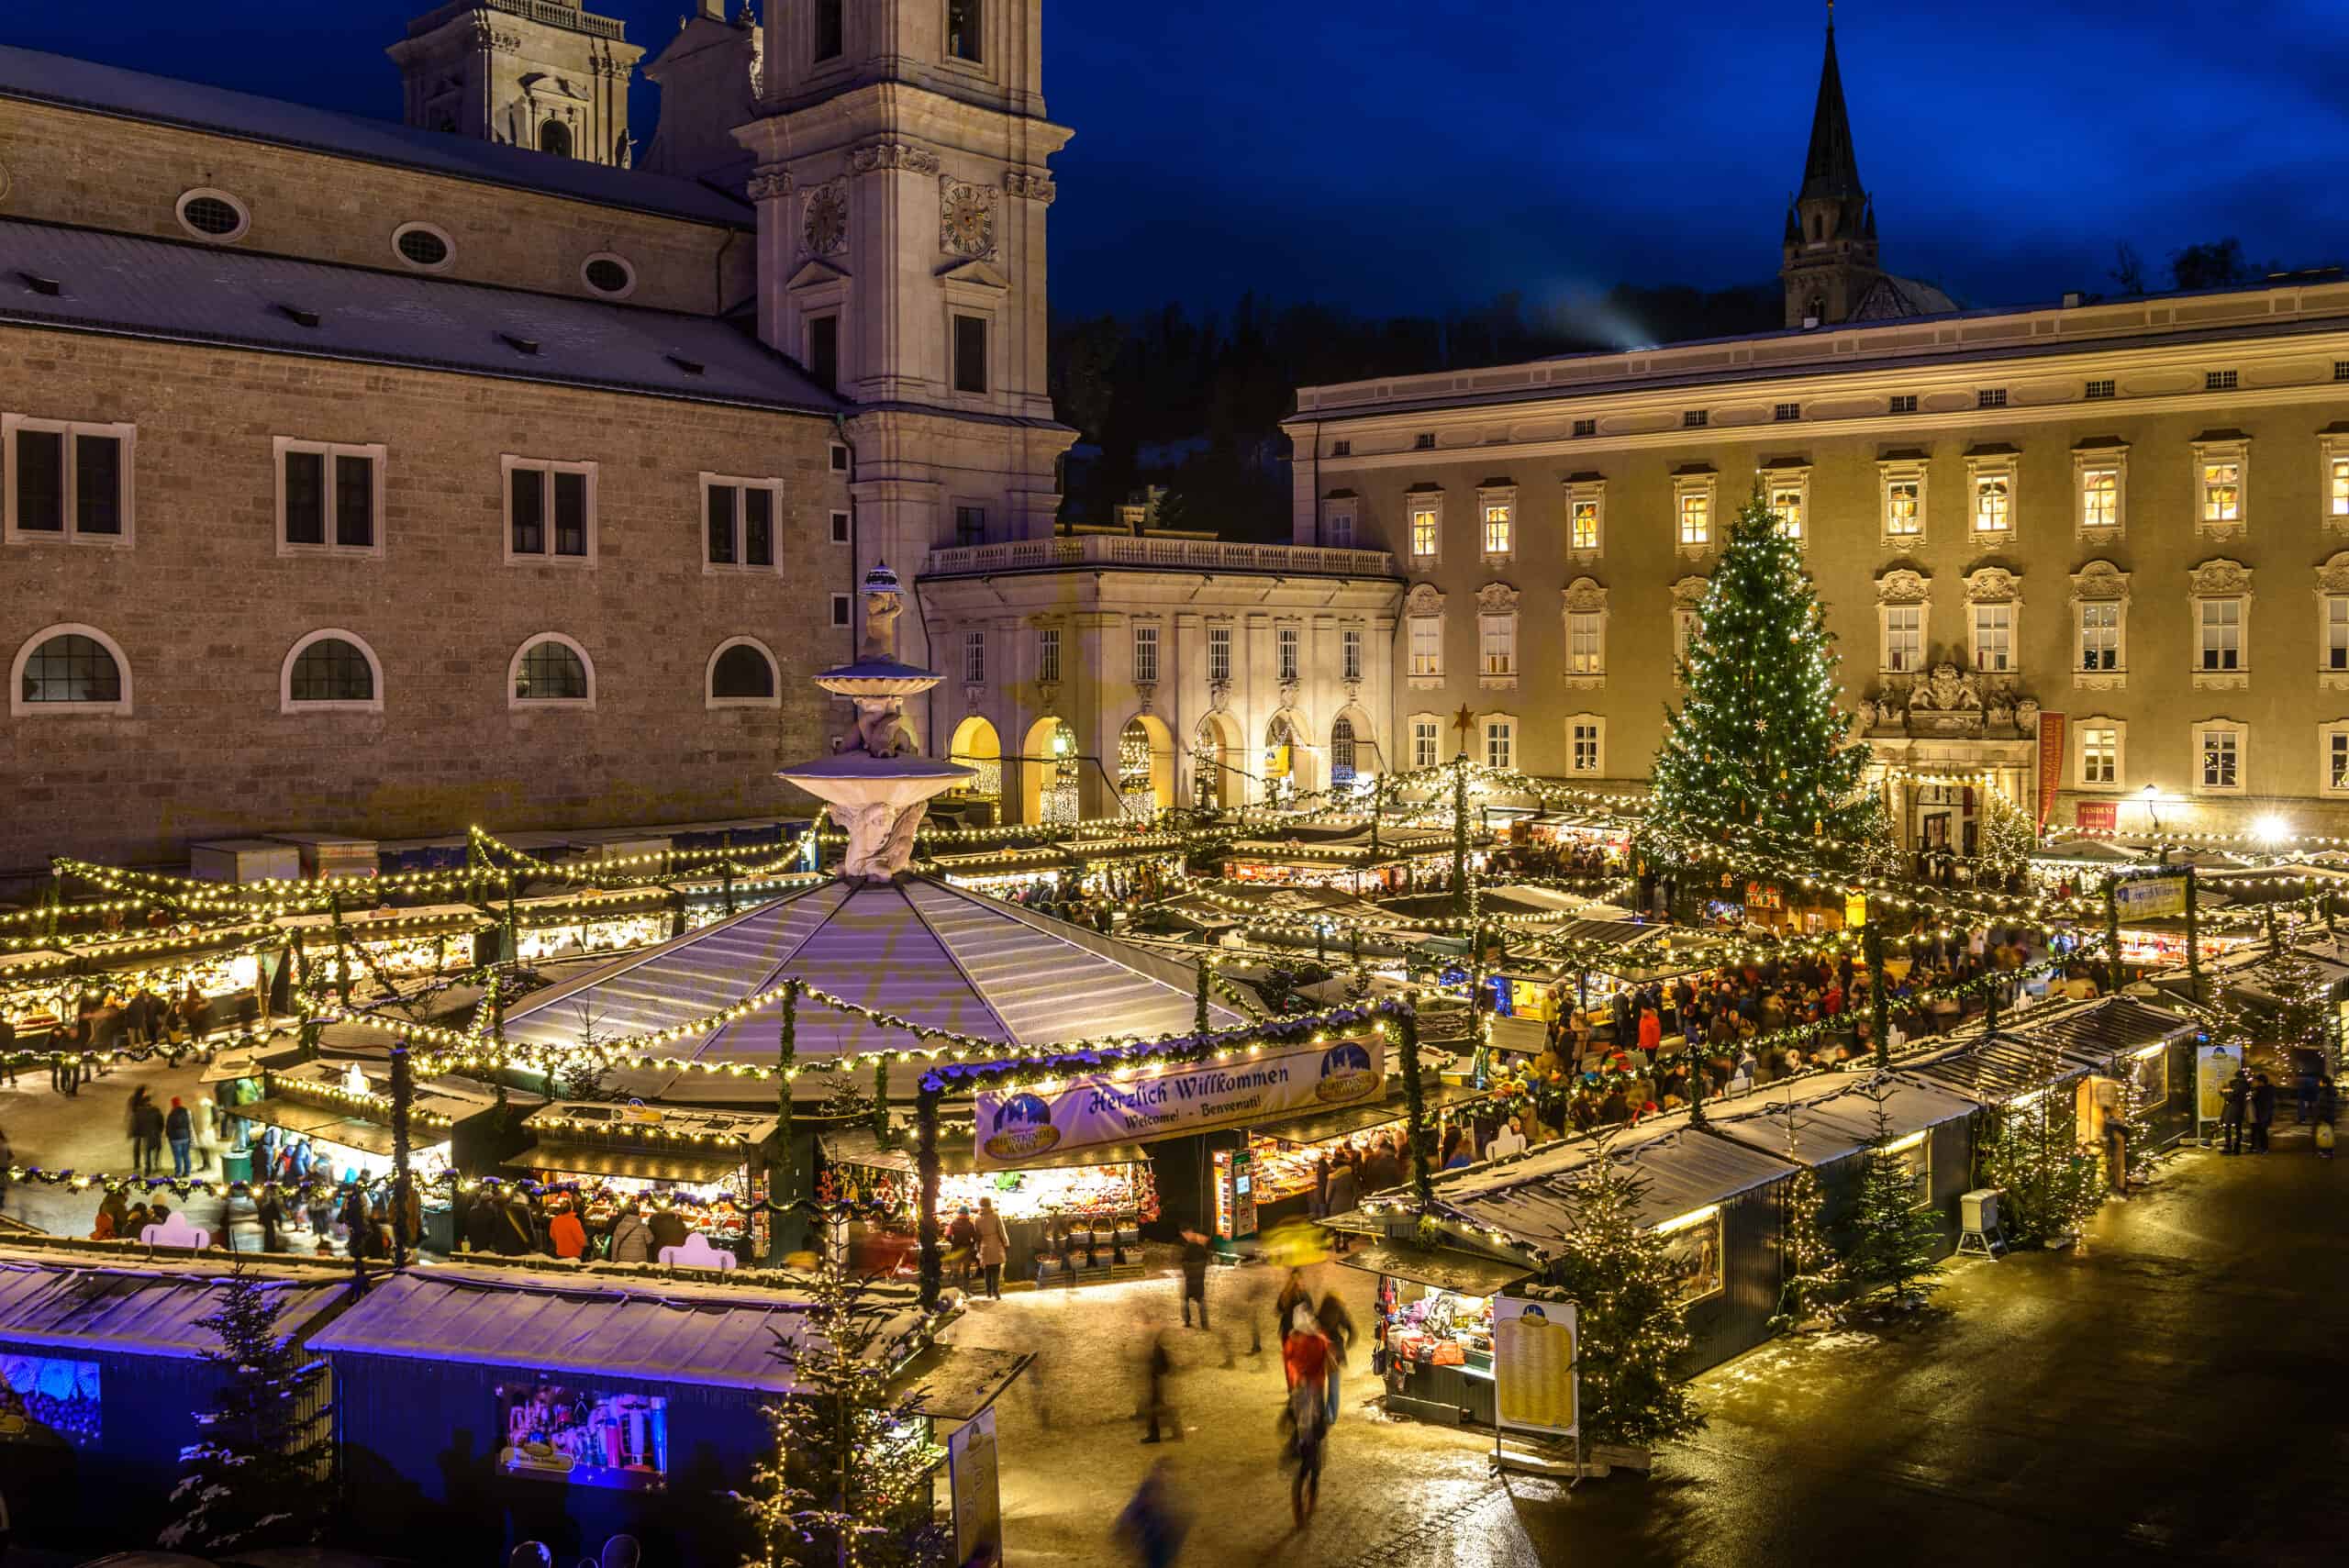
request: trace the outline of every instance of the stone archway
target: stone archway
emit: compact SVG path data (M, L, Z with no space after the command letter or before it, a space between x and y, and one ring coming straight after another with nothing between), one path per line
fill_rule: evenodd
M1241 756L1243 747L1238 725L1228 713L1215 712L1203 716L1193 742L1191 805L1205 810L1219 810L1244 804L1246 774Z
M1003 757L999 735L991 721L974 714L964 718L952 733L948 761L973 769L977 776L955 793L965 798L996 802L999 809L1003 795Z
M1020 749L1022 822L1073 822L1080 818L1082 762L1076 734L1065 719L1048 715L1031 725Z
M1174 805L1174 747L1172 733L1163 721L1152 715L1141 714L1130 718L1120 732L1118 750L1118 793L1125 817L1152 818Z

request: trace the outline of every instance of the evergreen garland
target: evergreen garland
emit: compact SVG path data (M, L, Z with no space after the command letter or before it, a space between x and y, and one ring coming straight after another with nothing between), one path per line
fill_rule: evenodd
M1832 1305L1842 1285L1841 1260L1828 1240L1823 1222L1825 1194L1813 1168L1800 1164L1786 1189L1782 1258L1785 1276L1778 1308L1769 1321L1774 1331L1786 1332L1833 1319Z
M159 1545L177 1551L208 1555L313 1542L321 1531L329 1497L325 1422L305 1417L299 1396L307 1383L306 1358L275 1331L279 1290L244 1271L241 1262L220 1281L221 1304L198 1324L215 1333L220 1343L200 1353L222 1376L209 1408L196 1413L197 1440L181 1451L181 1476L170 1497L184 1511L159 1534Z
M777 1160L769 1182L769 1201L778 1207L773 1223L772 1249L774 1258L786 1257L796 1237L791 1212L799 1195L794 1126L796 1111L792 1071L796 1063L796 1015L799 981L787 978L779 1012L776 1084L778 1101Z
M874 1067L872 1125L877 1147L885 1149L891 1147L893 1140L889 1113L888 1092L888 1059L885 1056L876 1059Z
M1409 1148L1413 1187L1423 1211L1433 1205L1433 1197L1425 1100L1419 1051L1419 1035L1416 1010L1417 997L1415 993L1398 1018L1398 1054L1406 1095L1407 1136Z
M1653 764L1649 817L1664 831L1716 840L1722 826L1840 845L1862 843L1876 815L1861 785L1871 757L1866 744L1850 740L1851 721L1839 706L1838 655L1798 543L1783 534L1757 487L1728 528L1724 549L1699 611L1699 628L1678 668L1687 697L1670 715L1666 735Z
M1576 1304L1583 1435L1587 1441L1645 1448L1703 1429L1706 1418L1678 1373L1678 1362L1689 1346L1677 1281L1666 1260L1666 1241L1646 1224L1640 1212L1646 1184L1602 1151L1593 1171L1575 1185L1570 1198L1565 1251L1557 1268L1555 1281Z
M1876 1129L1863 1153L1864 1170L1854 1209L1842 1266L1854 1286L1897 1307L1915 1307L1939 1283L1941 1228L1932 1211L1918 1201L1914 1181L1904 1161L1887 1151L1894 1140L1885 1102L1887 1094L1881 1087L1869 1092L1875 1102Z

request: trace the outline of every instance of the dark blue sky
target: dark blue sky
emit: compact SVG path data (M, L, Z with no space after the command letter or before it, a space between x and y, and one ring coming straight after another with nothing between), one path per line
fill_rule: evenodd
M1047 99L1077 135L1061 159L1052 228L1054 303L1065 310L1143 308L1171 297L1218 306L1251 288L1279 300L1318 299L1378 313L1436 311L1515 288L1536 301L1628 280L1715 286L1772 276L1784 203L1799 172L1820 57L1822 8L1745 0L1597 5L1566 0L1047 0ZM2105 285L2116 240L2133 241L2161 282L2167 252L2189 242L2237 234L2254 258L2303 266L2349 258L2349 197L2338 174L2349 139L2349 36L2338 0L2243 0L2225 8L2099 0L1972 0L1965 6L1846 0L1838 36L1863 178L1876 195L1887 265L1941 284L1970 304L2010 303ZM88 0L76 6L18 0L0 27L3 39L387 117L397 113L396 77L381 52L424 0ZM685 0L596 0L651 51L666 42ZM656 96L645 88L635 111L648 131Z

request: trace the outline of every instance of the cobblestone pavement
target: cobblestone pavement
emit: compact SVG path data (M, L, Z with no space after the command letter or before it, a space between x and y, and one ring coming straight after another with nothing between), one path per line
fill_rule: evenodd
M1153 1457L1165 1454L1195 1519L1184 1562L1443 1568L1516 1568L1521 1564L1997 1563L2338 1562L2337 1522L2349 1508L2349 1449L2336 1414L2345 1362L2339 1300L2349 1277L2343 1203L2349 1162L2321 1161L2279 1132L2277 1153L2254 1160L2190 1150L2169 1165L2155 1190L2106 1209L2082 1249L1956 1264L1933 1310L1900 1323L1770 1343L1698 1380L1710 1429L1666 1452L1653 1479L1609 1478L1575 1487L1487 1474L1487 1439L1376 1416L1358 1377L1332 1442L1320 1516L1302 1537L1291 1533L1274 1429L1281 1377L1274 1361L1250 1358L1241 1306L1277 1282L1268 1268L1218 1273L1216 1333L1170 1329L1186 1442L1155 1449L1140 1444L1141 1353L1154 1328L1175 1323L1175 1280L1030 1296L975 1306L952 1339L1035 1351L1040 1359L1001 1408L1008 1561L1023 1563L1113 1562L1108 1526ZM1353 1271L1323 1264L1362 1317L1372 1282Z

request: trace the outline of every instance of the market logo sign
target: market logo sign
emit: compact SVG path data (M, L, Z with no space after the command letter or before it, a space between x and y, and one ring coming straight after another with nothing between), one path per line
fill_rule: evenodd
M1384 1040L1374 1035L1327 1045L1306 1044L1217 1061L1168 1067L1124 1079L1097 1074L1076 1079L1045 1095L1028 1090L979 1092L974 1106L980 1129L975 1161L982 1169L1017 1169L1046 1154L1162 1140L1215 1129L1243 1126L1325 1107L1375 1099L1385 1091Z
M1061 1130L1052 1124L1052 1108L1041 1096L1030 1093L1019 1093L1004 1099L987 1120L988 1135L981 1147L987 1155L1008 1164L1016 1164L1056 1148L1061 1139Z

